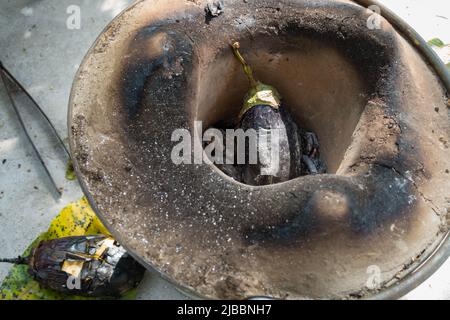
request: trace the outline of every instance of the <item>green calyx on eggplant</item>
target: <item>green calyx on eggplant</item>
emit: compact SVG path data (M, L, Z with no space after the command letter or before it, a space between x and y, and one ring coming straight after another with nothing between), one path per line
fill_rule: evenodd
M254 78L252 68L248 64L239 51L240 47L239 41L232 44L232 48L235 56L243 66L244 71L249 80L250 88L245 97L244 100L243 106L239 114L239 120L241 120L247 111L256 106L261 105L267 105L275 109L279 108L281 104L281 97L277 90L272 86L265 84Z

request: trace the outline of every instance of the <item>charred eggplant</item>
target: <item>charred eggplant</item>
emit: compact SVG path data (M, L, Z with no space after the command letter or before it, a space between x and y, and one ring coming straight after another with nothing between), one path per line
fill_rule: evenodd
M28 271L33 277L38 282L44 287L66 294L91 297L119 297L131 289L135 288L142 279L145 269L138 263L112 238L102 235L94 236L78 236L61 238L45 241L41 241L28 257L20 257L16 259L0 259L0 262L28 265Z
M252 69L240 53L240 44L236 42L232 44L233 53L242 65L251 87L245 96L242 108L239 113L236 127L245 131L251 129L256 132L258 144L257 148L258 160L256 164L234 165L222 165L218 167L227 174L237 180L250 185L265 185L282 182L304 175L323 173L327 171L320 157L318 137L313 132L307 132L298 127L287 110L282 105L282 98L278 91L272 86L263 83L255 79ZM248 161L250 148L246 148L245 159ZM262 139L268 142L261 145ZM275 155L278 161L273 161Z

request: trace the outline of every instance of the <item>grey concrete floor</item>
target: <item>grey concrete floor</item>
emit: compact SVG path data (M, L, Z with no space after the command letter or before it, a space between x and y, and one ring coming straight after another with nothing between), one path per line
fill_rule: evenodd
M134 1L131 0L0 0L0 59L30 93L46 113L56 128L60 136L67 142L67 127L66 123L68 99L73 78L84 55L105 26L119 13ZM0 87L0 257L13 257L19 254L42 232L46 230L52 218L69 202L80 198L82 193L76 182L67 182L64 186L63 198L57 201L52 195L51 188L39 163L18 124L3 87ZM450 43L450 2L439 0L383 0L382 2L399 14L428 40L438 36L446 43ZM427 281L403 299L450 299L450 259L440 270ZM138 291L138 299L182 299L187 298L153 272L148 272ZM72 15L66 11L73 5L79 6L81 15L80 29L71 29L67 27L67 19ZM2 264L0 268L0 282L8 274L9 266Z

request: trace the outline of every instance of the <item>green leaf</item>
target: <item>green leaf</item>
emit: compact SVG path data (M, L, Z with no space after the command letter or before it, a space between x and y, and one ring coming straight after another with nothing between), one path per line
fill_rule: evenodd
M67 180L72 180L70 181L76 180L76 176L75 174L72 160L69 160L68 164L67 165L66 174L65 176Z
M429 46L435 46L433 47L443 48L445 45L443 41L438 38L434 38L428 41L428 43Z

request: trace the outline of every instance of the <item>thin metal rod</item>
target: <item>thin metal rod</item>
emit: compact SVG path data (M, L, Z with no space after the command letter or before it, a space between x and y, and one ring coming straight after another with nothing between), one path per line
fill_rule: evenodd
M0 62L0 68L19 88L33 103L36 108L45 120L51 129L53 133L58 140L68 157L70 158L70 154L63 141L59 135L56 129L48 117L39 105L34 99L15 77L8 71L1 61Z
M62 193L49 171L42 157L33 141L30 136L28 130L27 130L19 111L10 91L8 86L6 77L8 76L31 100L49 124L51 128L55 129L47 117L36 103L27 92L17 81L12 75L8 72L0 61L1 77L3 83L12 106L18 118L20 124L27 138L36 154L38 159L52 184L60 199ZM65 151L68 155L68 152L63 143L62 145ZM58 140L62 143L60 136L56 134Z

